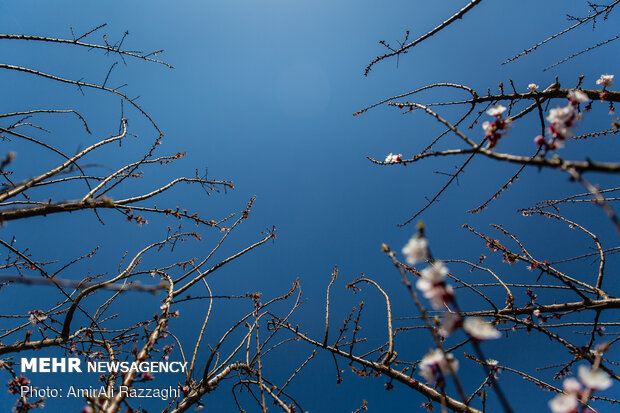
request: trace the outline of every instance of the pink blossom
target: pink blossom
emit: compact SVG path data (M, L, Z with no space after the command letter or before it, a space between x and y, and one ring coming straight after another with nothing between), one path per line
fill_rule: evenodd
M597 85L603 85L604 87L608 87L613 85L613 81L614 75L604 74L600 76L600 77L596 82Z
M553 141L545 143L549 149L555 149L563 146L563 140L573 137L571 130L575 125L577 121L581 118L581 114L577 110L577 105L582 102L587 102L589 99L585 93L579 90L571 90L568 95L569 103L566 107L558 107L550 110L547 119L550 122L549 131L553 137Z
M495 124L488 121L484 121L482 125L483 131L484 131L486 136L489 136L493 134L496 128L495 129Z
M488 141L488 147L491 148L495 147L501 137L507 133L511 123L511 119L503 119L502 115L507 109L502 105L496 105L496 106L487 110L486 113L491 116L495 116L495 120L492 122L485 121L482 125L483 130L485 133L485 137Z
M535 92L539 87L540 86L534 83L530 83L528 86L528 90L531 92Z
M544 136L540 135L539 135L535 137L534 142L537 146L543 146L546 142Z

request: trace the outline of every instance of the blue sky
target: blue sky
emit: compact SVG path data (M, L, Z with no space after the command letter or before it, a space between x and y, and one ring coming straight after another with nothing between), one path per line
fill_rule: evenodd
M183 160L164 171L145 176L141 185L152 187L170 177L208 168L209 176L234 181L236 190L206 199L197 191L181 188L161 198L158 204L180 205L213 219L241 210L252 195L258 197L251 217L226 246L222 256L259 238L261 232L275 224L279 238L224 269L214 278L212 288L230 294L260 290L266 298L283 292L299 276L306 300L296 321L315 338L321 335L325 288L334 265L339 265L341 275L333 291L333 320L340 320L362 299L368 304L364 331L383 331L383 305L370 289L355 297L343 287L362 272L386 287L400 316L415 314L397 273L379 250L383 241L399 251L415 229L397 227L442 186L447 177L434 171L451 172L463 160L449 157L404 167L379 167L368 162L367 155L381 159L390 152L414 155L427 144L439 127L420 113L405 115L384 106L354 118L352 113L379 100L435 82L464 83L481 93L511 79L523 91L530 81L545 87L557 76L571 87L583 73L590 88L601 73L617 73L618 61L614 44L577 58L548 72L541 69L574 52L615 35L613 20L599 23L595 32L587 26L510 65L499 66L504 59L567 26L565 14L586 14L583 2L545 1L484 2L464 19L399 59L380 62L366 78L362 69L383 50L377 42L382 39L394 44L410 29L412 38L429 30L465 3L461 1L425 2L345 1L175 1L128 2L10 1L0 4L1 32L70 37L70 26L79 34L105 22L108 39L117 40L126 29L130 34L125 44L130 49L166 51L158 56L175 66L174 70L133 60L114 68L109 85L129 84L124 88L156 121L165 134L162 153L188 152ZM465 222L486 231L489 223L499 223L519 233L536 252L560 259L587 248L587 242L554 223L523 217L515 211L536 201L583 191L559 172L530 170L483 214L471 215L464 212L482 203L517 170L494 162L478 159L423 217L435 256L476 260L481 253L490 255L482 243L460 228ZM51 259L82 254L100 244L101 251L92 263L94 272L114 271L124 250L133 251L162 235L162 219L139 229L110 214L102 227L91 214L71 214L13 224L1 231L18 234L18 242ZM418 407L424 399L399 385L394 392L383 391L384 379L358 378L347 372L343 383L336 387L331 358L324 353L291 387L308 411L353 411L366 399L371 412ZM118 130L119 100L91 90L84 97L74 88L14 73L1 73L1 113L34 107L74 107L85 114L95 136L106 136ZM91 51L14 42L0 42L1 61L101 83L114 59ZM542 364L531 344L543 338L526 336L489 344L488 355L499 360L521 358L524 371ZM113 166L134 159L143 139L150 142L155 134L137 112L127 109L131 130L141 137L107 153L98 161ZM582 159L586 153L599 160L612 161L619 150L617 139L607 137L566 147L565 157ZM507 375L505 387L515 407L527 407L526 399L544 411L550 395ZM92 138L74 121L45 120L69 153ZM524 121L501 143L501 150L532 154L536 123ZM599 230L609 246L618 242L600 210L573 208L573 217ZM419 333L403 336L403 354L424 354L431 346L430 337ZM26 148L18 152L16 167L26 171L55 161ZM199 308L181 307L180 336L190 341L197 327ZM204 400L210 411L228 411L235 406L226 389ZM215 316L214 331L222 330L238 310L223 302ZM155 302L152 297L124 296L129 305L150 315ZM292 345L282 357L291 363L303 361L312 349ZM608 121L606 110L598 110L581 127ZM50 401L49 410L80 408L71 401ZM498 263L497 267L518 280L530 274ZM478 378L479 370L462 359L466 378ZM30 288L31 297L45 300L45 288ZM617 178L592 175L603 186L617 182ZM204 244L186 249L188 255L204 254ZM428 95L428 101L444 98L441 94ZM283 377L287 374L276 367L273 375ZM443 145L457 144L456 138L448 138ZM590 263L577 263L588 272Z

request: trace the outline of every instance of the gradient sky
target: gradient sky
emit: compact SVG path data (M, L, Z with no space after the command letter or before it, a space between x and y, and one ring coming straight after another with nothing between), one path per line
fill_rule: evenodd
M295 321L313 337L321 337L325 291L333 266L338 264L341 274L332 292L334 323L340 322L361 299L367 303L362 333L383 336L384 307L372 289L354 295L343 287L361 273L381 283L392 297L396 314L404 317L416 314L397 273L379 248L384 241L399 252L415 229L411 226L397 228L446 182L445 173L453 172L463 159L445 158L403 167L379 167L368 162L367 155L382 159L391 152L412 156L426 146L440 127L419 113L403 115L393 108L381 107L354 118L353 113L384 98L436 82L464 83L482 94L511 78L521 92L533 81L544 88L558 76L565 86L574 86L582 73L589 88L601 73L618 73L618 48L614 43L547 71L541 70L574 52L616 35L617 12L595 29L583 27L515 63L501 66L502 61L568 25L565 14L586 15L585 2L539 1L484 2L462 20L400 58L380 62L366 78L363 67L383 51L379 39L396 44L409 29L413 38L429 30L464 5L464 1L421 2L401 1L214 1L86 2L21 0L0 2L1 32L71 38L70 26L79 34L106 22L108 39L114 42L128 29L127 49L166 50L158 56L176 67L172 70L134 60L115 68L108 82L113 86L128 83L124 89L153 117L166 135L160 153L188 152L183 161L145 177L140 184L148 189L174 176L208 168L209 176L234 181L236 190L206 198L198 191L180 188L158 199L157 205L179 205L214 220L242 208L253 194L258 198L250 218L226 245L220 258L260 238L260 232L276 225L278 239L219 271L211 287L222 295L261 291L267 299L285 291L298 276L306 300ZM517 169L478 159L423 217L435 256L475 260L482 254L491 255L484 244L460 227L464 222L489 233L489 223L499 223L518 233L539 256L561 259L588 248L587 240L554 223L517 214L516 208L584 191L561 173L531 169L483 214L471 215L464 212L487 200ZM35 219L2 228L4 240L16 233L20 246L48 259L69 258L102 246L92 263L92 272L114 272L124 251L133 251L165 235L165 221L155 218L147 227L137 228L117 214L108 214L104 227L89 213ZM21 74L3 72L0 78L0 113L39 107L73 107L85 114L95 137L90 137L73 120L43 119L69 153L96 137L107 136L118 129L119 100L90 90L83 97L78 90ZM400 385L392 392L384 391L384 378L357 378L343 361L344 382L337 387L331 357L322 353L289 387L306 411L353 411L367 399L370 411L416 410L425 399ZM1 62L29 67L75 79L101 84L115 58L91 51L45 45L0 41ZM547 343L533 334L487 344L487 355L501 361L518 359L519 367L527 371L567 356L556 346L558 354L538 355L537 344ZM547 411L546 402L553 396L506 373L502 380L515 410ZM138 113L126 107L131 130L141 137L107 153L96 161L112 166L135 159L142 138L151 143L155 133ZM568 145L562 155L570 159L616 160L620 146L613 136ZM535 119L517 124L499 149L529 155L535 150L531 140L537 132ZM574 207L570 216L595 229L610 248L618 241L600 210ZM283 380L313 349L300 345L287 347L270 371ZM181 339L192 340L200 322L200 306L180 307L182 318L172 321ZM401 337L398 352L420 357L432 347L430 336L416 330ZM212 343L240 310L230 303L215 303ZM23 173L57 161L23 147L14 166ZM158 308L156 298L129 293L122 299L134 311L147 317ZM208 411L232 411L234 404L229 390L224 386L204 400ZM75 400L49 400L47 411L78 411L82 404ZM604 109L590 113L580 130L593 129L610 118ZM507 267L494 258L497 268L516 281L532 276L521 267ZM479 369L460 356L466 382L475 383L481 376ZM46 289L30 287L25 294L30 300L46 300ZM185 252L199 257L218 234ZM591 179L605 187L617 183L617 178L593 175ZM40 383L76 381L70 376L40 378ZM4 302L17 310L24 304L17 294ZM591 262L578 262L567 268L592 271ZM428 103L447 97L440 92L423 96ZM614 386L608 396L619 398L620 386ZM457 142L456 137L444 139L444 149ZM452 120L460 112L452 109L444 112ZM257 407L245 398L245 407L251 412ZM4 390L0 400L14 400ZM493 395L488 410L497 411ZM609 269L619 262L610 257ZM602 404L600 412L613 411ZM102 41L99 33L90 40Z

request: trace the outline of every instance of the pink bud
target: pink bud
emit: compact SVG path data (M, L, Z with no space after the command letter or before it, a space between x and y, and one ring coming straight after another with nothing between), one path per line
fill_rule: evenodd
M542 146L545 144L545 140L544 136L540 135L539 135L535 137L534 142L537 146Z

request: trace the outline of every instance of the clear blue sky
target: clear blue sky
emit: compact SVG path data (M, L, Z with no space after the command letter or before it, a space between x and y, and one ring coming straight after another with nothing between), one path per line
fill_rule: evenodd
M340 277L333 291L333 320L339 321L362 299L367 305L363 332L382 336L384 307L370 288L355 297L343 286L362 272L383 285L393 298L396 313L402 317L415 314L398 275L379 248L384 241L399 251L415 228L396 228L441 187L447 178L433 171L452 172L461 159L449 158L402 167L377 167L364 158L368 155L381 159L389 152L414 155L427 144L439 127L421 114L406 115L384 106L354 119L352 113L379 100L435 82L465 83L481 93L511 79L522 92L531 81L545 87L557 77L571 87L583 73L590 88L601 73L618 73L617 44L589 53L545 73L542 69L573 52L615 35L617 16L593 30L586 26L514 64L499 66L503 60L568 25L564 13L585 15L584 2L548 1L484 2L458 23L397 60L383 61L365 78L362 70L376 55L385 52L377 42L382 39L395 44L410 29L412 38L429 30L464 5L465 1L420 2L402 1L215 1L85 2L21 0L0 3L1 32L70 38L70 26L79 34L105 22L109 39L115 41L128 29L127 49L166 50L159 57L175 66L175 70L131 60L113 69L109 85L128 84L124 92L135 97L166 134L160 153L188 152L185 158L159 175L146 176L143 185L149 188L173 176L208 167L209 176L235 181L236 190L207 199L183 187L161 198L157 205L179 205L214 219L242 209L252 195L258 196L251 218L233 238L222 256L259 238L259 232L276 225L278 239L223 269L213 280L212 289L226 295L261 290L266 298L283 292L299 276L306 301L296 320L313 337L321 337L325 290L334 264L340 267ZM465 222L486 231L489 223L499 223L519 233L535 251L559 259L586 248L587 239L575 243L553 224L522 216L514 211L540 200L583 191L560 173L530 170L483 214L469 215L465 211L482 203L517 170L489 161L477 161L423 218L436 257L476 259L489 251L461 227ZM81 255L100 244L93 272L114 272L123 251L133 251L164 235L160 220L140 229L111 214L101 227L91 213L43 218L2 228L5 237L16 232L20 244L49 259ZM384 391L384 379L354 377L342 360L345 381L337 388L330 356L322 353L290 387L306 411L354 411L366 398L370 411L415 410L425 399L400 385L392 392ZM119 100L89 90L84 97L76 89L5 71L0 78L0 113L35 107L75 107L84 112L96 137L103 137L117 131ZM1 61L96 83L102 82L115 59L90 51L13 42L0 42ZM501 361L522 358L521 367L530 371L543 363L532 344L543 338L524 337L490 343L486 354ZM551 395L506 374L504 387L517 410L534 405L533 411L545 411ZM617 160L618 139L604 137L592 143L569 144L564 153L567 158L583 158L585 153L604 161ZM74 121L48 121L69 153L91 140ZM530 155L536 124L524 122L511 132L503 149ZM186 306L172 326L183 340L191 340L198 328L201 308ZM574 217L600 230L609 247L618 241L599 211L576 209ZM423 355L432 345L429 336L419 331L402 336L398 352ZM222 388L204 400L209 412L235 409L230 392ZM235 314L229 303L216 304L212 341ZM127 109L131 130L150 142L154 134L138 113ZM136 158L130 143L97 161L113 165ZM152 313L157 299L138 295L123 298L138 312ZM18 154L19 167L29 171L48 160L26 150ZM291 366L307 357L312 348L292 345L282 357ZM55 399L46 411L78 411L80 402ZM466 379L479 379L479 369L460 356ZM47 290L33 287L27 291L35 299L44 299ZM521 267L506 270L516 278L530 276ZM272 374L284 378L293 370L275 366ZM605 111L597 111L589 121L607 121ZM188 255L204 255L205 245L197 245ZM615 183L613 178L594 176L603 186ZM69 376L42 380L71 381ZM497 411L493 396L488 411ZM0 400L13 400L3 390ZM620 395L617 385L609 396ZM553 360L567 356L560 352Z

